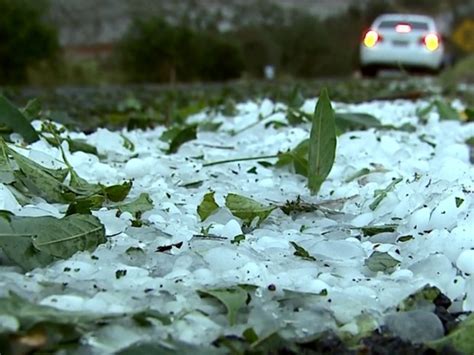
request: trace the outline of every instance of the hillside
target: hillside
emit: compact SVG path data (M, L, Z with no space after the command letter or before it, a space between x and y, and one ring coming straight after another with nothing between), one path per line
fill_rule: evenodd
M230 28L240 21L258 21L257 14L254 10L256 6L266 7L266 11L274 12L275 6L285 9L302 9L323 17L339 12L355 1L351 0L266 0L257 2L249 0L205 0L201 1L191 0L165 1L129 0L51 0L50 19L60 28L60 41L63 46L80 46L112 43L119 39L126 30L131 20L136 17L163 16L172 21L178 20L184 16L199 24L204 25L206 21L215 21L222 30Z

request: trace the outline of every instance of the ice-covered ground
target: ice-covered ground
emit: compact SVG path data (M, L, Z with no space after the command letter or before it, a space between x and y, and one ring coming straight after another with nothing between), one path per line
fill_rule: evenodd
M240 334L251 326L260 337L278 330L284 337L299 338L331 328L357 333L364 319L380 325L402 300L427 284L436 286L453 301L452 310L474 311L474 172L465 140L474 136L474 124L440 120L437 111L429 113L425 125L419 122L416 110L427 105L426 101L399 101L352 104L334 103L337 112L360 112L372 114L384 124L398 126L408 123L416 127L416 132L372 129L345 133L338 137L335 165L318 195L310 196L305 179L286 168L264 167L257 160L203 167L203 163L224 159L269 155L292 148L309 135L309 124L277 128L265 122L287 120L283 112L271 113L281 105L266 100L239 104L235 117L212 116L202 113L189 118L189 123L210 120L223 123L217 132L198 132L198 138L183 145L176 154L165 155L167 144L159 140L164 128L142 131L111 132L102 128L90 135L71 133L71 137L84 138L108 158L102 161L95 156L80 152L66 155L78 174L90 182L114 183L133 178L130 200L147 191L156 207L142 215L143 227L132 227L129 212L116 217L116 210L104 209L93 213L106 225L108 241L91 253L81 251L69 259L24 274L14 266L0 266L0 298L11 290L36 303L65 310L107 314L153 309L170 316L171 324L154 319L151 327L143 328L132 322L113 322L85 336L83 342L96 348L98 353L107 353L127 346L136 341L171 338L195 344L208 344L221 335ZM223 207L202 223L196 211L204 195L212 190L220 207L228 193L236 193L266 204L282 205L299 197L306 203L321 204L326 208L290 216L277 209L256 229L242 231L242 222ZM195 291L234 286L240 284L256 285L251 301L238 313L235 325L229 325L224 306L210 299L202 297ZM49 204L39 199L35 205L20 206L6 188L0 186L0 208L24 216L63 216L67 206ZM23 153L46 165L61 158L60 151L39 140ZM373 272L367 266L367 260L376 251L387 254L400 263L392 270ZM376 191L384 188L402 178L373 211L370 207ZM393 225L394 231L365 236L361 227ZM316 260L308 260L295 255L290 241L302 247ZM364 168L371 169L371 173L347 182L348 178ZM121 133L134 143L135 151L126 150ZM302 108L313 113L316 100L308 100ZM157 247L184 242L165 252L157 252ZM238 134L233 134L257 121L260 117L267 118ZM232 244L234 237L245 233L245 240ZM225 238L204 238L204 231L211 235Z

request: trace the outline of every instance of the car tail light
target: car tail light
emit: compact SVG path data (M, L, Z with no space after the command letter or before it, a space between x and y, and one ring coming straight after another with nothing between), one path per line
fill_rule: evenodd
M428 50L433 51L434 51L439 48L440 44L440 38L437 34L433 33L429 33L431 34L428 34L422 38L422 42Z
M411 32L412 29L410 25L409 24L405 24L401 23L396 25L395 29L397 33L407 33Z
M371 48L375 46L378 42L382 41L382 37L375 31L374 30L370 30L366 32L363 39L363 43L366 47Z

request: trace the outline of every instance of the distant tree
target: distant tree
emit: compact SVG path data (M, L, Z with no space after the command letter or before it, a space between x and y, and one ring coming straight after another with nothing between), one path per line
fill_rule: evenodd
M232 34L239 43L242 50L242 55L246 73L252 77L261 78L264 74L264 67L267 65L279 66L280 62L281 49L279 44L274 35L272 30L261 26L253 26L241 27Z
M52 58L57 52L59 48L58 37L57 32L55 28L42 21L46 9L47 3L41 0L36 1L24 0L0 0L0 84L12 84L25 83L27 79L27 71L28 67L43 60Z
M201 48L202 52L199 65L199 69L202 79L213 81L223 81L240 77L241 74L244 68L244 63L241 52L241 48L231 39L215 34L206 34L201 37L205 44Z
M121 66L129 81L138 82L184 82L206 80L218 81L231 79L239 77L243 67L240 48L231 42L224 40L223 36L217 33L212 34L182 25L172 25L159 18L144 19L134 21L128 32L124 37L118 47L118 55Z

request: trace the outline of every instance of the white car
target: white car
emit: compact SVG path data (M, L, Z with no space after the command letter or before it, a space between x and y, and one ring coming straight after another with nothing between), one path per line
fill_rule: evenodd
M444 47L439 33L437 30L435 22L431 17L420 15L398 14L385 14L376 18L369 30L365 31L360 48L360 59L361 71L364 76L376 76L379 69L389 68L418 69L425 69L436 72L440 70L443 64L444 56Z

